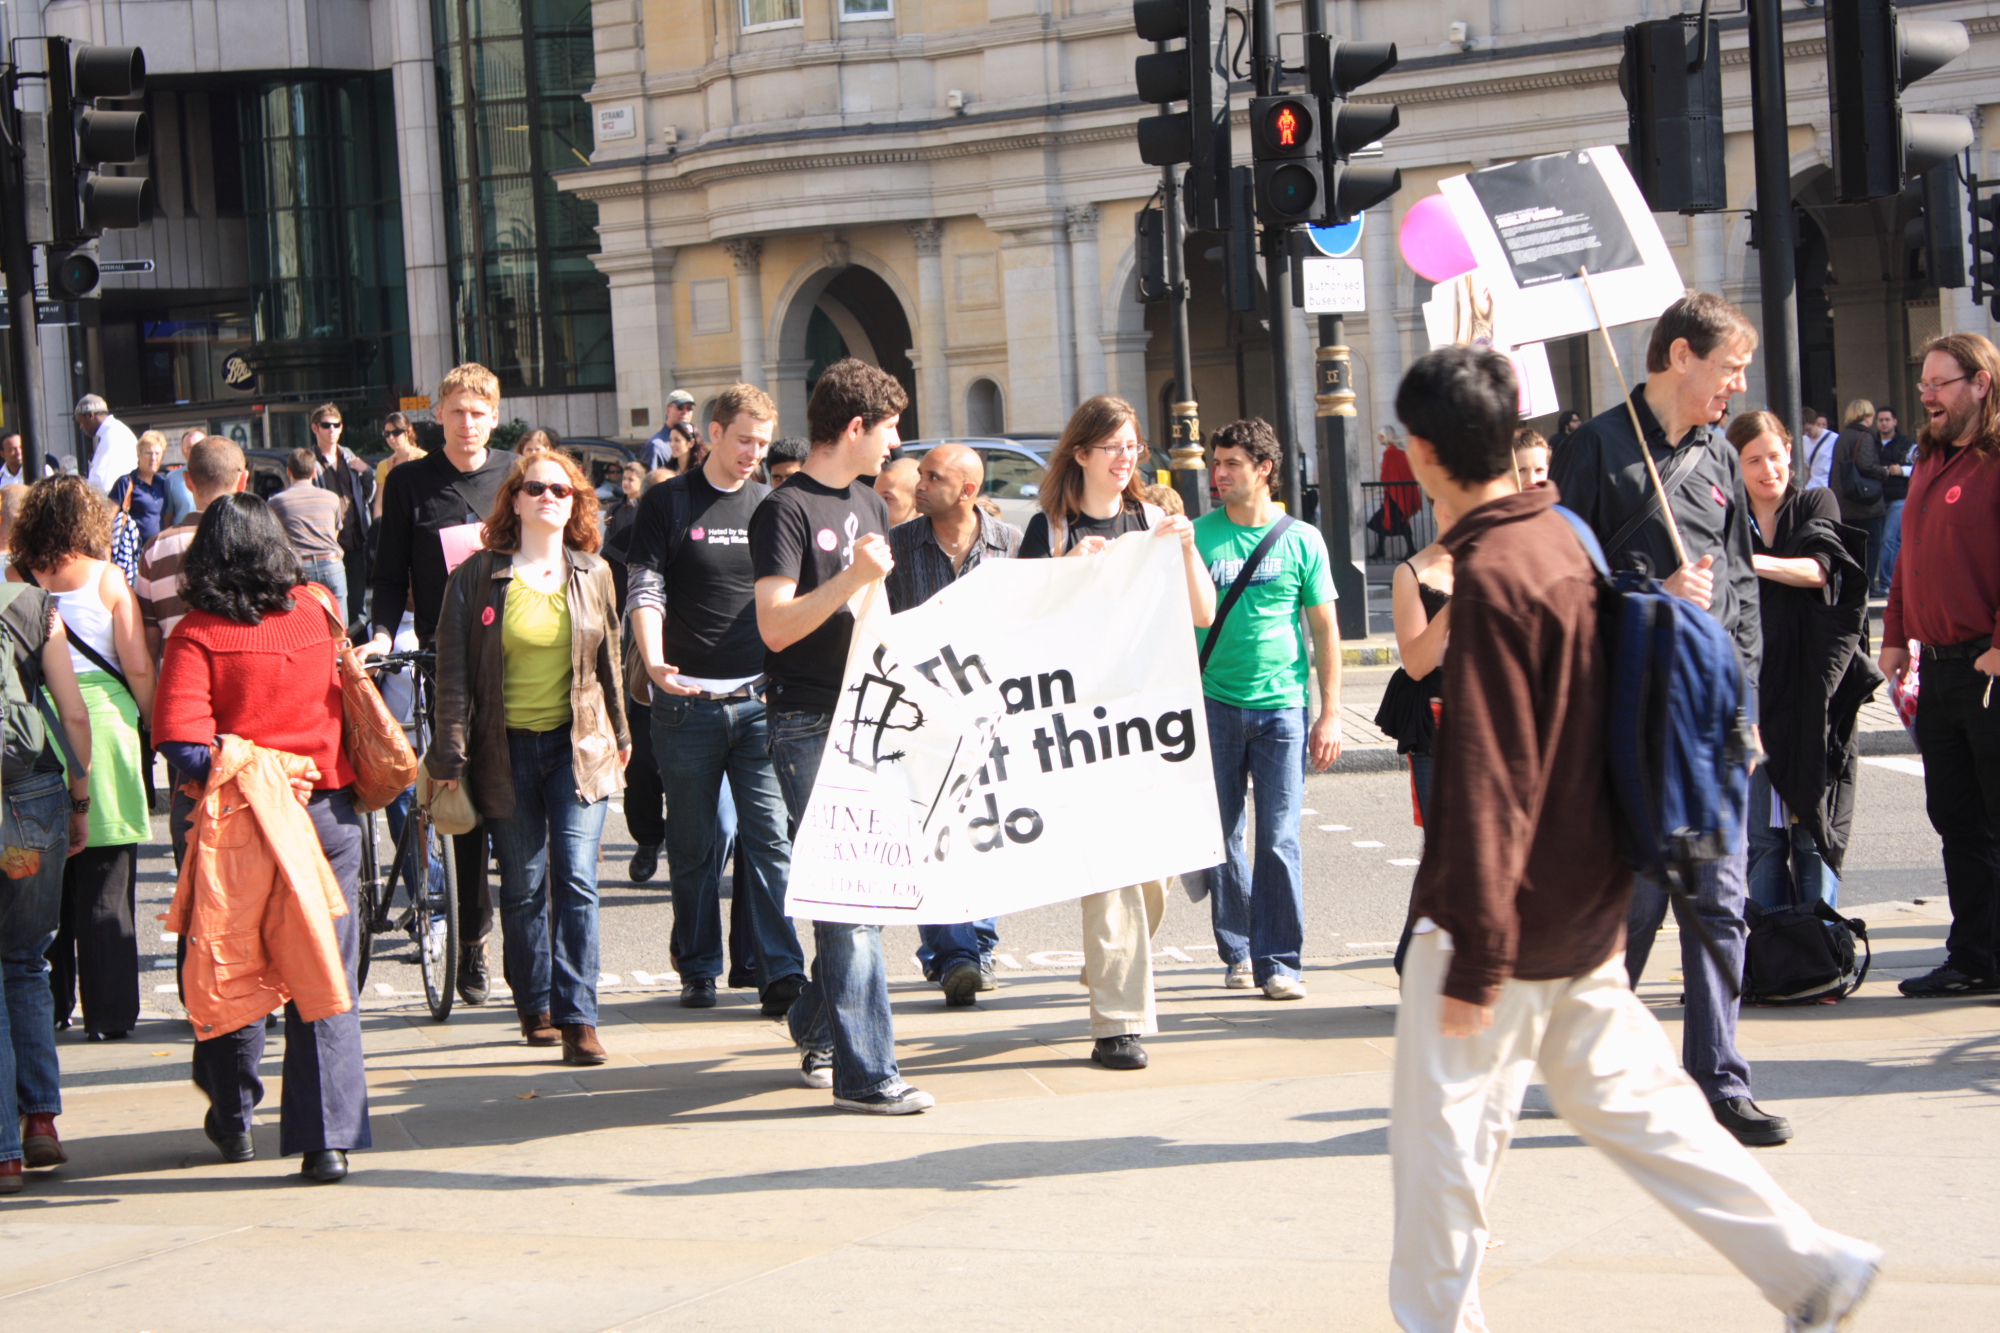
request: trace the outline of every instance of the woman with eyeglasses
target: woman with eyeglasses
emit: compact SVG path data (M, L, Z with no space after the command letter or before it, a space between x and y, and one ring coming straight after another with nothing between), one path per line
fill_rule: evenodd
M376 486L372 509L373 516L380 520L388 474L396 465L424 457L426 453L417 442L416 434L407 417L402 412L393 412L384 417L381 432L384 440L390 447L391 455L377 465L375 471Z
M1099 395L1078 406L1052 454L1039 493L1040 510L1028 523L1019 553L1020 559L1092 555L1127 533L1146 532L1181 544L1193 627L1206 627L1214 621L1215 589L1196 547L1192 522L1184 516L1169 516L1144 498L1145 476L1138 465L1146 450L1138 435L1136 409L1123 399ZM1150 942L1164 914L1166 883L1158 881L1083 896L1084 980L1090 992L1092 1059L1109 1069L1141 1069L1149 1062L1140 1037L1157 1031Z
M552 451L517 460L483 527L483 549L462 562L447 583L437 636L436 734L425 766L442 787L464 782L488 832L499 865L504 958L524 1036L530 1046L562 1046L564 1063L594 1066L607 1058L596 1034L599 965L597 863L608 798L621 789L631 744L622 692L617 610L610 567L601 557L597 499L577 464L564 453Z

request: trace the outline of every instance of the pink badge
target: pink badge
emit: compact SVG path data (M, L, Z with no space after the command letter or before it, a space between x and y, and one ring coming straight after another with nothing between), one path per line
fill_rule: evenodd
M1717 504L1726 507L1728 502L1726 497L1719 487L1712 484L1711 490Z
M689 539L696 541L701 541L705 539L705 528L701 527L693 527L689 533Z
M838 543L838 538L835 532L829 528L818 529L815 540L821 550L829 552L834 551Z
M490 605L482 610L481 623L485 626L490 626L494 623L495 617L494 610Z
M1944 498L1947 504L1955 504L1959 499L1963 489L1958 485L1954 485L1947 492Z

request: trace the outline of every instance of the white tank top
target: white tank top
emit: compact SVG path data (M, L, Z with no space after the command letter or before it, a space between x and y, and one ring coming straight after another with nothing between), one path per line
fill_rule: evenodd
M109 568L109 562L100 562L97 572L81 587L73 591L52 593L67 634L73 642L70 648L73 668L78 673L101 672L102 668L74 647L75 641L86 642L109 662L118 665L113 638L111 612L104 604L100 589L105 569Z

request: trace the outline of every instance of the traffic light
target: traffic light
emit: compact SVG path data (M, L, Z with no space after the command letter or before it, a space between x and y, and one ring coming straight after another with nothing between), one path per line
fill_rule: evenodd
M1168 280L1165 214L1161 208L1150 206L1137 213L1135 230L1138 261L1138 299L1143 304L1154 304L1168 301L1172 295Z
M144 112L97 106L99 100L124 100L144 93L145 63L141 48L92 45L60 37L47 38L49 114L48 130L53 244L50 266L52 281L60 254L74 259L76 245L109 229L137 228L152 219L154 194L148 177L99 175L93 167L137 163L150 155L150 120Z
M101 273L95 241L85 241L72 246L50 246L47 257L47 283L50 299L58 301L78 301L97 296Z
M1891 0L1828 0L1825 24L1832 120L1834 193L1839 202L1857 202L1899 194L1905 182L1956 156L1973 142L1973 126L1966 116L1903 112L1899 94L1913 84L1969 50L1969 36L1963 23L1902 18Z
M1286 226L1316 222L1325 196L1318 98L1286 95L1251 99L1250 110L1256 214L1267 225Z
M1618 80L1628 108L1627 162L1652 211L1691 213L1720 211L1728 207L1724 165L1724 129L1718 23L1691 14L1626 27Z
M1924 277L1928 285L1940 288L1958 288L1966 285L1966 257L1964 241L1964 218L1957 161L1953 159L1924 173L1919 184L1923 208L1921 242L1925 257Z
M1230 155L1228 87L1216 74L1210 0L1135 0L1133 11L1137 35L1162 47L1135 60L1135 77L1140 99L1161 106L1161 113L1138 122L1140 158L1149 165L1167 167L1190 163L1186 181L1186 217L1194 230L1219 230L1228 226L1226 197ZM1185 111L1167 110L1174 103L1185 103ZM1165 43L1180 41L1182 46L1167 50Z
M1970 214L1972 233L1969 273L1975 303L1988 300L1993 318L2000 319L2000 194L1981 195L1982 188L1993 188L1996 182L1983 182L1976 175L1969 180Z
M1399 61L1395 43L1342 41L1323 32L1307 33L1309 83L1321 106L1322 183L1327 187L1317 225L1342 225L1400 190L1400 170L1378 164L1351 165L1349 158L1400 127L1399 109L1393 104L1353 104L1346 100L1353 91L1390 71Z

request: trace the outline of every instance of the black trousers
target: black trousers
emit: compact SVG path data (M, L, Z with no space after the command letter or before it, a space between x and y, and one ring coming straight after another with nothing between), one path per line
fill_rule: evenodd
M1922 663L1916 735L1924 762L1927 812L1941 840L1947 887L1953 918L1948 940L1948 962L1954 969L1979 978L2000 978L2000 696L1990 708L1984 700L1994 680L1974 670L1970 659L1940 659L1926 656Z
M486 829L483 823L469 833L452 837L453 855L457 874L461 946L466 947L484 944L492 933L496 916L495 903L489 879L490 852Z
M627 785L623 796L626 826L634 841L641 846L660 847L665 837L665 810L664 795L651 741L651 703L638 704L628 701L627 708L633 753L625 774Z
M372 1147L358 1008L312 1023L303 1022L294 1004L286 1004L280 1142L281 1156L326 1149L354 1150ZM216 1129L230 1133L249 1132L252 1112L265 1094L260 1072L267 1037L263 1021L255 1021L242 1028L196 1043L192 1079L209 1098ZM357 886L363 827L348 790L315 793L307 809L349 910L333 922L351 993L357 989L359 946Z
M65 862L60 919L56 937L47 952L56 1021L68 1021L80 990L84 1025L92 1034L129 1033L136 1026L140 1007L138 953L135 928L136 844L87 848Z

